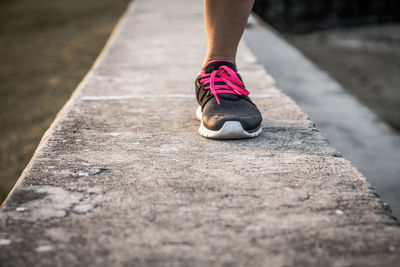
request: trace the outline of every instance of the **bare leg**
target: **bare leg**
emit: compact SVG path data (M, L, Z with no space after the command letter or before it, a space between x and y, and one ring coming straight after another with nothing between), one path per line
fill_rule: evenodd
M218 59L223 59L235 62L237 49L240 40L246 25L246 23L255 0L204 0L205 8L206 39L207 53L202 68L211 60Z

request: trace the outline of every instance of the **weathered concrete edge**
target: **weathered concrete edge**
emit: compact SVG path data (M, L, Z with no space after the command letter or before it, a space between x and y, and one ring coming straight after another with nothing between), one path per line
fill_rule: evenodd
M361 135L362 139L370 144L366 149L353 148L345 148L346 143L341 143L339 136L344 139L349 137L345 135L341 136L334 132L324 125L320 125L322 121L333 118L328 116L324 110L313 110L309 108L313 102L303 101L297 97L293 90L293 86L289 86L286 81L297 75L284 75L281 77L274 77L276 88L283 94L289 97L302 111L320 132L333 148L339 151L348 162L358 171L369 186L372 193L376 196L378 200L391 215L400 223L400 214L393 211L391 203L384 191L384 186L380 186L376 184L377 180L382 175L377 175L378 172L372 172L364 167L369 163L362 163L362 160L366 162L369 155L368 150L372 151L378 147L371 146L367 137ZM374 123L374 128L368 130L373 130L377 137L376 133L385 134L386 138L383 147L387 149L393 145L393 143L399 140L387 124L377 117L375 113L353 96L345 91L337 100L337 91L335 91L335 96L328 95L328 99L333 99L333 101L347 100L344 105L348 106L351 105L362 110L361 113L366 113L368 118ZM261 27L263 31L267 31L281 41L286 44L294 50L309 64L318 71L315 76L325 75L327 79L334 83L335 88L344 89L336 80L313 62L303 53L287 41L283 36L267 23L257 14L252 11L249 21L252 30L260 31L257 27ZM248 36L245 31L243 39L260 65L265 69L272 70L274 73L274 68L267 66L263 57L257 49L254 49L254 44L251 43L253 39ZM397 157L391 157L392 154L386 154L386 158L381 159L381 163L389 161L390 166L396 171L396 163ZM309 92L304 90L300 84L300 87L295 87L302 93L307 93L315 95L314 91ZM334 121L332 126L344 126ZM382 152L384 151L379 145L378 151ZM316 116L316 112L323 115ZM259 36L264 34L258 32ZM308 90L310 85L306 84ZM282 82L283 78L287 80ZM368 119L364 119L367 123Z
M135 7L135 1L131 1L128 5L123 13L117 22L99 54L90 68L82 79L72 93L70 97L57 114L55 118L43 135L32 157L22 172L16 183L8 194L6 198L3 202L0 207L0 213L6 205L11 196L17 188L23 181L28 174L33 165L35 161L39 156L43 149L47 144L47 142L52 135L59 123L66 115L70 111L74 104L77 99L80 92L92 75L94 70L100 65L107 52L112 45L116 37L123 27L123 24L126 23L127 18L127 14L132 11Z
M384 213L393 220L396 225L400 226L400 218L397 218L393 213L392 209L388 203L382 199L379 193L371 184L357 166L354 165L350 159L343 157L342 152L337 148L333 146L323 132L319 131L319 130L315 123L310 117L294 100L289 94L285 92L281 89L272 75L267 72L264 65L260 62L255 53L247 44L246 37L245 39L243 35L242 41L250 51L256 62L256 64L260 65L266 74L271 77L275 86L275 89L279 91L283 95L287 97L292 101L294 106L306 115L307 119L312 127L316 128L324 139L329 143L329 146L336 150L339 156L343 158L343 160L349 163L355 171L357 175L369 189L369 193L374 196L375 200L380 204ZM252 12L249 18L250 27L252 23L261 25L263 27L267 28L272 31L273 34L277 35L281 38L278 33L265 22L256 14Z

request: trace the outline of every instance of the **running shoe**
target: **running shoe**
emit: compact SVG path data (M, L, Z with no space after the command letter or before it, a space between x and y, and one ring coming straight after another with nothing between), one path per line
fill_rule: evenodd
M197 100L199 105L196 112L196 116L201 122L199 133L206 138L217 139L231 139L250 138L258 136L262 130L261 124L262 120L261 113L248 96L250 91L247 91L234 63L230 61L222 60L212 60L207 65L199 74L195 82L195 91Z

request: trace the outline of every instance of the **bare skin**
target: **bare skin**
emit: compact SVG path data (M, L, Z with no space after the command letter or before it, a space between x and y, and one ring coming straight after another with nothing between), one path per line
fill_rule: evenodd
M206 41L207 53L202 68L203 69L210 60L219 59L229 60L235 63L237 49L249 16L255 0L204 0L205 8Z

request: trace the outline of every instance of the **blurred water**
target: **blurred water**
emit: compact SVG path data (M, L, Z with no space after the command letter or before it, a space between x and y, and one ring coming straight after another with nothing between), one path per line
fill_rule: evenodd
M400 130L400 24L382 24L327 30L323 30L307 34L284 34L287 39L310 58L313 61L337 80L350 92L370 108L390 125L395 129Z

